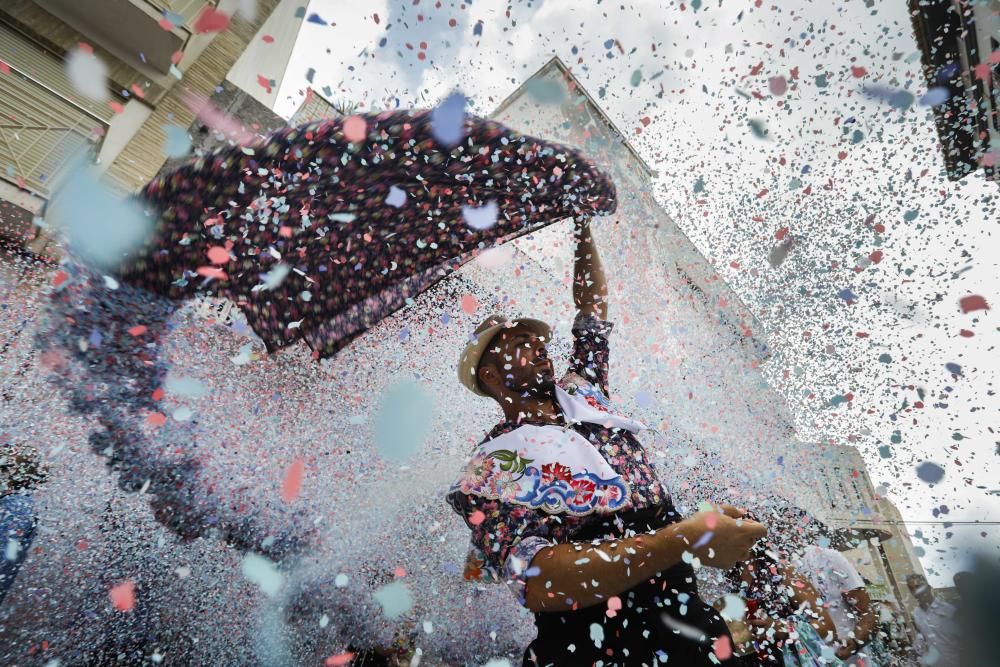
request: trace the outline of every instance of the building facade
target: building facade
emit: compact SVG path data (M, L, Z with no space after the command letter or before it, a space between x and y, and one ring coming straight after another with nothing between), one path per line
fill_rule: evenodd
M844 550L844 554L869 583L868 590L873 600L888 600L894 602L905 614L909 631L913 633L912 614L918 603L909 591L906 582L907 575L924 573L903 519L895 505L873 485L864 460L856 448L848 445L828 445L819 448L821 452L814 464L815 476L819 483L824 506L818 516L841 537L836 546Z
M83 4L66 0L10 0L0 5L0 118L0 198L8 209L0 213L0 231L6 243L35 256L50 259L54 244L35 226L24 222L42 214L74 157L84 152L98 165L108 186L121 194L134 192L154 176L165 161L166 130L169 126L188 127L195 121L195 112L185 101L184 92L211 97L277 5L279 0L259 0L255 17L247 19L238 12L239 0L125 0ZM79 94L67 72L67 56L79 48L92 52L107 69L107 100L98 103ZM221 33L198 21L208 11L230 19Z
M921 51L924 74L929 92L944 92L944 97L934 105L933 110L948 177L955 181L981 168L987 179L997 180L1000 166L1000 0L966 2L959 0L908 0L915 36Z

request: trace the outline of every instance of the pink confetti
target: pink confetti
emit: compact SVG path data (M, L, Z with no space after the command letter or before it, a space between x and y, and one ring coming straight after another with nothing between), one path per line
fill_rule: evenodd
M123 105L116 101L112 101L108 103L110 107L116 114L120 114L124 112L124 108Z
M337 667L347 665L353 658L355 654L348 652L328 657L324 662L325 667Z
M195 33L216 33L224 31L229 26L230 20L230 16L211 7L205 7L196 19L193 25Z
M224 280L228 278L227 274L220 268L212 266L203 266L196 269L196 273L201 276L215 279Z
M281 490L281 498L286 503L292 503L298 498L301 488L304 472L304 461L300 458L296 458L286 471Z
M864 77L867 73L866 68L858 66L852 66L851 69L852 75L856 78L860 78Z
M272 89L269 78L259 74L257 76L257 81L260 86L266 89L267 93L272 93Z
M988 310L989 307L984 297L977 295L970 295L959 300L960 307L963 313L967 313L979 310Z
M4 74L11 74L11 69L9 64L2 60L0 60L0 71Z
M714 530L718 524L718 514L711 513L705 516L705 521L706 527L710 530Z
M175 65L180 63L184 56L184 52L180 50L174 52L171 56L171 63Z
M787 84L786 79L782 76L777 76L769 79L769 89L772 95L779 96L784 95L787 89Z
M148 329L146 325L136 325L128 329L129 334L135 337L139 336L145 333Z
M274 42L275 40L273 36L269 35L266 35L262 36L262 41L269 44Z
M486 517L484 513L479 510L477 510L468 517L468 521L471 525L476 526L480 525L484 521Z
M199 119L212 130L224 134L239 146L247 146L256 139L253 134L246 130L238 120L226 114L219 109L206 98L189 90L183 90L182 99L184 103Z
M713 651L718 659L722 661L728 660L732 655L732 646L729 637L725 635L718 636L713 643Z
M394 575L398 578L403 578L407 576L407 572L405 568L401 566L395 568Z
M115 586L110 589L110 598L114 608L118 611L127 612L133 609L135 604L135 586L133 581L127 580Z
M214 264L223 264L228 263L231 259L227 249L221 246L213 246L207 251L208 259Z
M64 283L65 283L69 276L65 271L58 271L55 275L53 281L53 286L58 287Z
M463 312L470 315L475 313L479 306L479 305L475 297L471 294L465 294L461 300L461 308Z
M149 425L157 427L162 426L166 423L166 417L164 414L156 412L158 413L152 413L148 415L146 420Z
M364 141L367 135L367 124L363 117L356 116L351 116L344 120L342 127L343 134L349 142L355 143Z
M617 614L618 611L622 609L622 604L621 599L617 596L613 596L608 599L607 603L607 607L606 614L609 618L614 618Z

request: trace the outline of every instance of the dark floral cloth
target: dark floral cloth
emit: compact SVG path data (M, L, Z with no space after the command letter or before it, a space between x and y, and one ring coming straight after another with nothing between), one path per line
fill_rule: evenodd
M617 198L613 182L574 149L517 133L495 122L466 116L464 141L448 149L435 140L430 111L366 114L283 129L254 147L231 146L178 167L152 180L139 195L158 221L145 245L128 256L116 275L124 282L179 301L200 293L227 297L241 308L270 352L303 338L318 359L331 356L357 336L485 248L565 218L614 212ZM479 208L497 205L496 225L466 224L462 207ZM351 142L357 135L360 118L365 140Z
M465 578L471 580L504 581L511 585L522 604L531 560L537 552L553 544L574 541L574 536L604 518L599 515L577 516L549 513L541 510L453 491L446 498L451 507L464 518L471 531L472 548L466 563ZM631 432L584 422L572 425L572 429L587 438L631 488L631 511L659 506L667 500L667 493L641 444ZM569 393L582 396L593 406L606 411L610 408L608 380L608 336L614 325L591 316L578 317L573 327L574 347L569 359L569 370L557 383ZM505 421L496 425L487 435L484 442L514 430L526 422ZM469 521L479 511L485 516L480 523Z

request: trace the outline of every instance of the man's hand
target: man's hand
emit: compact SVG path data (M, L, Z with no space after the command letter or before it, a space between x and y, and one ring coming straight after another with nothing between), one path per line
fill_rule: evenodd
M711 511L701 511L677 524L681 533L689 544L688 550L698 557L702 564L721 569L728 569L749 556L750 550L757 541L766 535L767 531L763 524L742 518L745 513L739 509L725 504Z
M752 628L752 632L760 637L766 637L775 641L785 641L790 636L783 624L779 624L772 618L768 616L762 617L751 617L746 623Z
M857 653L861 647L856 639L848 637L845 641L844 640L836 650L835 654L838 659L842 660L846 660Z

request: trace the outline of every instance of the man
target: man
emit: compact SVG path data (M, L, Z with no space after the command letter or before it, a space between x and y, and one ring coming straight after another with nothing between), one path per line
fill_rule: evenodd
M955 620L956 610L954 606L936 596L923 574L912 573L907 578L907 587L918 602L918 608L914 610L913 618L918 634L915 648L927 664L938 665L942 667L960 664L959 628Z
M459 379L469 390L498 402L505 417L476 449L461 479L452 486L447 499L472 530L472 552L467 563L466 578L507 581L535 617L537 636L524 653L523 666L580 665L686 665L731 664L732 642L724 621L698 597L692 561L727 569L747 555L751 546L767 532L760 523L741 519L742 512L730 506L710 509L681 520L635 434L645 426L612 411L608 381L607 285L587 222L577 224L573 295L578 312L573 328L575 342L569 370L558 383L546 347L552 334L549 325L529 318L509 322L495 315L481 324L459 360Z
M28 553L29 547L35 534L36 522L31 492L46 476L36 449L26 445L6 444L0 448L0 605L2 603Z
M848 665L868 666L873 664L872 658L863 648L874 639L878 618L861 575L842 553L835 550L814 545L809 545L804 548L797 570L807 577L822 599L835 626L837 639L836 656Z

